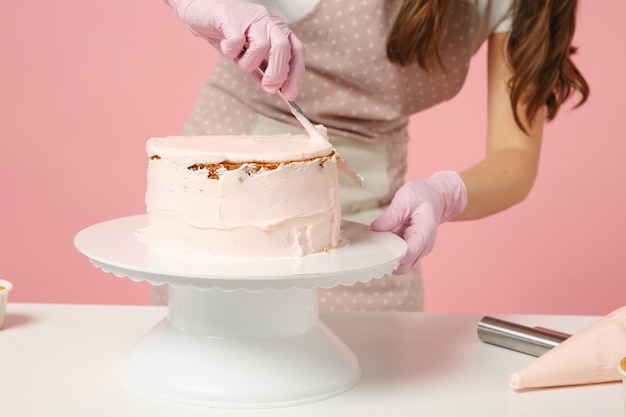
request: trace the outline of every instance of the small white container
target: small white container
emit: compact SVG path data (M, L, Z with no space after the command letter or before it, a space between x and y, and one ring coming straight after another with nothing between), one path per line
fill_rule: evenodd
M4 322L6 310L6 307L8 299L8 294L13 288L12 284L8 281L0 280L0 330L2 329Z
M624 357L620 362L618 365L618 369L620 373L622 376L623 396L623 400L624 414L626 417L626 357Z

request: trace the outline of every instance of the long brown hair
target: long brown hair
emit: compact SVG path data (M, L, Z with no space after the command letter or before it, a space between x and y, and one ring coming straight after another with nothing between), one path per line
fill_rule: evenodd
M581 106L587 99L589 94L588 83L570 58L577 50L572 44L576 24L577 0L515 0L512 27L508 40L507 59L513 74L509 82L512 109L518 126L525 130L517 111L519 103L526 104L525 116L530 122L545 104L547 120L552 120L563 103L575 92L579 92L581 97L575 107ZM424 69L431 70L437 65L443 68L439 48L448 25L453 0L403 0L402 4L387 41L387 55L391 61L404 66L415 61Z

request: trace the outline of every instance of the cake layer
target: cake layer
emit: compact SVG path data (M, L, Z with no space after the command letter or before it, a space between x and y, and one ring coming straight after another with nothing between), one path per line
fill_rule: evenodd
M278 135L274 136L210 136L154 138L148 141L147 150L149 159L146 199L149 227L144 237L151 244L187 252L205 252L234 257L268 257L299 256L323 251L338 246L341 216L337 175L336 159L329 142L309 140L308 136Z

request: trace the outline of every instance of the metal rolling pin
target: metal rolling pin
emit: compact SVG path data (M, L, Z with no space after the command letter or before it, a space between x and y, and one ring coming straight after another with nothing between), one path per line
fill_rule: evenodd
M487 316L485 316L479 322L477 331L479 339L486 343L513 350L537 357L556 346L572 335L540 327L530 327Z

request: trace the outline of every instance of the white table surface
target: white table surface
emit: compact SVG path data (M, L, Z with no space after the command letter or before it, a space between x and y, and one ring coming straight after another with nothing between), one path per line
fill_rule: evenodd
M461 416L502 417L509 416L620 417L624 416L622 384L614 383L515 392L508 387L508 375L534 360L531 356L482 343L476 335L477 323L483 315L426 313L324 313L321 320L342 339L358 356L363 375L358 385L346 393L324 401L292 407L254 410L216 409L178 404L136 391L124 382L120 370L125 358L147 332L165 316L167 308L150 306L121 306L9 303L5 327L0 333L0 417L45 417L151 416L278 416L360 416L412 416ZM574 333L600 318L581 316L492 315L518 323Z

